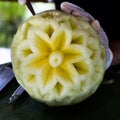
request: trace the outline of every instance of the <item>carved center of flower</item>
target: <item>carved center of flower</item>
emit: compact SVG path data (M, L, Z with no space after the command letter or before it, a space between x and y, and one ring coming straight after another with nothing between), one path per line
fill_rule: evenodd
M49 57L49 64L53 67L57 67L61 64L63 60L63 56L62 52L58 51L54 51L56 52L52 52Z

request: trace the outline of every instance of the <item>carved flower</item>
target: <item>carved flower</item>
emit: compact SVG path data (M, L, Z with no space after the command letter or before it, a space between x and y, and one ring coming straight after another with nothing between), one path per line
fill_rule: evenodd
M103 75L105 70L105 50L99 41L97 34L90 24L83 19L79 17L78 18L71 15L68 15L61 12L55 11L51 11L43 13L34 16L29 19L23 24L19 28L13 40L11 49L12 53L12 62L15 74L18 81L29 94L34 98L40 101L43 101L50 105L62 105L75 103L79 102L83 100L95 92L102 80Z

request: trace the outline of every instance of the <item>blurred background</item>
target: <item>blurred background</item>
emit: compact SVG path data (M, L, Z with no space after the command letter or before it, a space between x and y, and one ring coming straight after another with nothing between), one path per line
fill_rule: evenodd
M20 24L24 22L25 20L31 16L32 16L32 15L26 6L24 4L23 6L18 4L17 0L15 1L13 1L9 0L11 1L0 0L0 64L7 63L5 62L9 62L11 61L10 54L10 48L13 37L17 30ZM42 12L42 11L51 9L55 9L55 5L54 2L48 1L44 2L32 2L33 7L36 13Z

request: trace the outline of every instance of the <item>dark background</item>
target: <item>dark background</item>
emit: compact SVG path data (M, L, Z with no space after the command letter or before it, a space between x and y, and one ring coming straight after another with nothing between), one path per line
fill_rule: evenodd
M88 12L95 18L98 20L105 31L110 41L113 41L120 40L120 12L119 14L120 9L120 5L118 0L113 0L115 1L111 0L110 1L100 0L65 0L67 1L68 1L77 5L81 7ZM60 3L64 1L64 0L55 0L57 10L58 9L60 9Z

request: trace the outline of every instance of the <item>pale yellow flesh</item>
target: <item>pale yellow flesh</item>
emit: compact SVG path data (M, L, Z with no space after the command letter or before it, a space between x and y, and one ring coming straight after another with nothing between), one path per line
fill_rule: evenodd
M77 103L85 99L91 95L96 91L102 80L105 71L105 67L106 57L105 49L101 43L99 42L99 38L97 34L90 24L83 19L79 17L75 17L58 11L47 11L30 18L23 24L19 28L13 40L11 47L11 53L12 63L14 71L16 78L19 83L28 93L31 97L52 106L64 105L68 105Z

